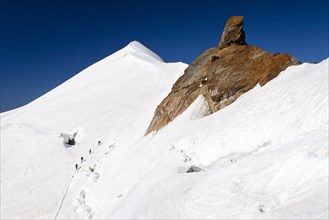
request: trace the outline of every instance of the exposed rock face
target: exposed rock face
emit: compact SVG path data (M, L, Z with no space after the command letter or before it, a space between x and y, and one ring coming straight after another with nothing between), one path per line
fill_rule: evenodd
M215 112L234 102L240 95L250 90L258 83L262 86L275 77L289 66L299 64L298 60L292 56L287 54L277 54L272 55L261 49L253 46L247 46L244 40L244 33L242 29L243 16L234 16L229 19L226 26L218 48L212 48L205 51L186 69L184 74L177 80L168 96L163 100L157 108L146 134L160 129L188 108L199 95L203 95L206 99L211 112Z
M247 44L245 40L245 33L243 29L243 16L233 16L229 18L227 22L220 40L219 46L219 49L222 49L227 47L231 45L232 44L243 45L247 45Z

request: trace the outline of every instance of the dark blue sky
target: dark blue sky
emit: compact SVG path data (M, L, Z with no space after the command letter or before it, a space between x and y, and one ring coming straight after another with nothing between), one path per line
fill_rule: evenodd
M105 1L97 0L88 1L68 0L1 0L1 112L24 105L37 98L60 84L90 65L124 47L131 41L137 40L155 52L167 62L182 61L189 64L203 51L208 48L217 46L227 18L233 15L245 15L244 27L248 44L258 46L272 53L277 52L294 54L302 62L318 62L328 57L328 0L279 0L209 1L205 0L195 1L172 0L168 1L127 1L121 0L115 1L109 0Z

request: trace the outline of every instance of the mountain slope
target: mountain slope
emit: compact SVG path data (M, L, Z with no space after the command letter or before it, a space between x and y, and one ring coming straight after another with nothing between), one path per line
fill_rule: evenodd
M63 193L69 179L75 172L75 163L79 163L81 155L87 157L89 149L95 148L99 139L103 142L114 137L122 138L122 134L128 132L138 135L138 130L133 130L136 124L146 130L147 124L157 103L168 93L171 85L182 73L187 65L180 63L165 64L159 57L138 42L132 42L123 49L91 66L61 85L28 105L1 115L1 216L5 218L17 217L22 218L52 218L55 214ZM77 138L80 144L75 147L68 148L63 145L63 139L58 136L62 133L72 134L78 132Z
M243 95L232 105L221 111L196 120L194 116L198 111L202 115L204 102L198 101L168 126L144 140L129 145L130 141L123 142L102 166L108 168L102 177L102 182L89 187L86 202L92 206L95 218L184 218L221 218L225 219L232 218L307 218L319 219L328 217L328 59L320 64L304 64L300 66L290 67L278 77L263 87L258 87ZM203 168L205 172L193 173L185 173L191 165ZM107 196L103 203L96 202L103 194ZM125 147L136 150L131 153Z
M304 218L328 218L328 59L319 64L306 64L290 67L263 87L258 86L243 95L235 102L221 111L208 115L205 99L201 96L182 114L157 133L144 136L145 131L151 120L155 107L169 92L173 83L181 76L187 65L180 63L164 63L159 57L137 42L132 42L125 48L91 66L57 88L24 107L1 114L1 218L48 218L67 219L152 218ZM64 147L60 133L71 134L77 132L78 146ZM185 173L192 165L205 170L201 172ZM75 170L75 163L79 163L79 170ZM80 164L81 155L85 160Z

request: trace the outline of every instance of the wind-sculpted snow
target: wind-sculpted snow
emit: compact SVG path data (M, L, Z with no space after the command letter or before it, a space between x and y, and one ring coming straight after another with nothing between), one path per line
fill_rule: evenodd
M263 88L258 86L247 94L240 97L236 104L221 113L214 116L210 115L197 123L189 122L180 123L172 122L173 125L181 126L187 134L175 144L183 149L190 149L192 154L196 155L195 159L198 163L208 166L215 162L218 158L234 153L242 153L252 151L264 143L279 144L295 138L303 134L316 129L327 128L328 124L328 60L327 60L318 65L304 64L300 67L291 67L282 73L284 75L272 81L270 85ZM209 132L198 132L192 133L197 129L205 131L211 129ZM183 121L186 119L184 115L177 120ZM173 126L167 130L179 128ZM196 111L192 108L187 111Z
M131 51L131 44L114 54L98 62L35 101L21 108L1 114L1 218L84 219L189 218L198 219L213 218L217 219L240 218L270 218L317 219L328 218L328 59L319 64L305 64L289 68L263 87L257 87L241 96L238 100L221 111L208 116L203 98L199 97L188 109L156 134L151 134L145 137L144 133L152 118L154 108L169 92L172 86L187 66L181 63L162 63L139 44L133 43L134 52ZM60 134L72 135L77 132L78 145L70 147L63 146L63 139ZM198 172L186 173L191 167L199 167Z

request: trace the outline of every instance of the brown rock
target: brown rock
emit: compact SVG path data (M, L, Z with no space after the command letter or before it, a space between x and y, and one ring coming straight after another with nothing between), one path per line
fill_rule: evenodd
M207 101L211 113L215 112L234 102L240 95L250 90L258 83L262 86L277 76L282 71L291 65L299 64L299 61L291 55L277 53L273 55L257 47L237 44L231 44L222 49L216 48L212 48L205 51L186 69L184 74L177 80L168 96L160 103L156 110L153 118L145 134L159 130L188 108L199 95L203 95ZM235 19L233 23L230 18L227 25L236 24Z
M243 29L243 21L244 17L242 16L233 16L228 19L222 35L220 41L218 48L220 49L224 49L232 44L243 45L247 45L246 41L245 40L245 33Z

